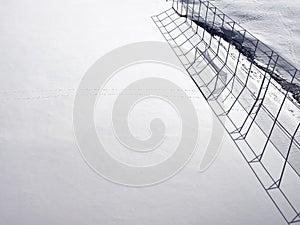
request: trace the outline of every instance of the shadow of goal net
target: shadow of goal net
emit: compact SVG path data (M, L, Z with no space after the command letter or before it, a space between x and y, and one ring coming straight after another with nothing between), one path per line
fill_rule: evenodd
M300 224L300 103L300 72L286 60L251 34L229 17L208 1L194 0L173 0L171 8L157 15L151 17L206 100L225 128L259 181L288 224Z

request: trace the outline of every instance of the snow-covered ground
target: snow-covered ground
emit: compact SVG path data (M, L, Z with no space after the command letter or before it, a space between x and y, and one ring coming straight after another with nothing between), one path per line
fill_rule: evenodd
M193 94L200 124L198 148L192 159L182 171L164 183L142 188L127 187L112 183L95 173L84 161L77 147L73 131L72 114L75 93L82 77L94 62L108 52L118 47L135 42L146 41L165 41L150 17L168 8L168 4L159 0L141 2L137 0L115 1L43 1L31 0L22 1L1 1L0 27L1 63L0 102L1 106L0 121L0 224L109 224L228 224L285 224L284 220L263 190L229 137L225 136L220 154L210 168L204 172L199 172L199 164L211 134L212 114L206 102L187 75L179 72L174 75L174 82L180 83ZM299 3L280 1L237 1L221 0L214 3L238 21L246 28L295 64L299 65L297 48L300 46L297 19L299 22ZM152 72L161 77L168 75L158 73L164 69L156 66L152 71L147 64L147 68L139 67L120 72L120 76L138 76L147 69L147 74ZM122 83L118 83L117 88L111 86L112 94L100 96L107 102L113 100ZM99 112L106 113L111 109L104 104ZM135 115L131 120L141 121L142 115ZM132 127L143 135L142 127ZM111 131L101 130L106 136ZM154 107L145 109L157 112ZM129 159L121 155L120 160ZM175 131L174 140L179 135ZM133 94L140 94L136 89Z
M215 0L210 2L212 2L224 12L229 15L241 25L256 36L259 39L271 47L281 55L292 63L298 68L300 67L300 53L298 49L300 49L300 42L299 37L300 33L300 29L298 25L300 20L300 5L299 1L294 1L276 0L271 2L267 0L247 0L243 1L239 0Z

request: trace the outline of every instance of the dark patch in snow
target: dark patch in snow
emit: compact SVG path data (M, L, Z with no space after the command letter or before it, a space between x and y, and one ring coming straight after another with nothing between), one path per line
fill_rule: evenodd
M255 12L251 14L249 13L244 14L238 11L234 11L236 12L232 12L233 15L238 18L237 22L242 23L246 23L250 21L254 21L259 20L263 17L260 15L252 15L256 13Z
M270 58L266 55L269 48L264 49L263 47L264 45L260 46L259 54L256 50L257 40L248 38L250 37L245 37L240 33L234 30L229 30L222 26L213 26L212 23L206 22L201 18L199 18L196 20L192 18L189 18L196 24L202 28L206 31L211 35L220 37L226 41L226 42L230 43L243 55L252 63L260 69L265 72L269 74L275 81L279 83L284 90L290 92L295 100L300 104L300 84L294 83L296 82L291 82L287 81L284 77L280 76L280 68L276 66L276 71L273 71L267 68L267 66L262 65L266 65ZM283 61L279 63L281 68L282 66L282 71L287 71L291 68ZM181 15L175 10L176 13L181 17L187 18L187 15Z

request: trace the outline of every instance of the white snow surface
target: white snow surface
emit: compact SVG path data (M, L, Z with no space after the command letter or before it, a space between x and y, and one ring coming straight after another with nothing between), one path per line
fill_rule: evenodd
M300 53L299 51L300 47L300 41L299 37L300 33L300 26L298 25L300 20L300 3L298 0L294 1L276 0L271 2L267 0L215 0L211 2L217 6L221 10L241 25L260 40L271 47L283 57L293 64L296 68L300 68L300 59L299 61Z
M123 45L141 41L165 41L150 17L168 8L169 4L162 0L145 1L131 0L121 1L67 0L39 1L35 0L7 1L2 0L0 11L0 34L1 56L0 71L1 75L0 90L0 225L37 224L68 224L72 225L89 224L118 225L130 224L187 225L200 224L210 225L267 224L285 224L283 219L228 136L224 138L222 149L214 164L206 172L199 172L199 162L210 137L211 123L211 111L199 92L196 100L200 125L200 136L198 150L189 163L181 172L169 180L161 184L143 188L131 188L112 183L97 175L84 161L77 147L73 132L72 113L75 91L83 75L94 62L109 51ZM300 45L299 35L300 4L296 1L242 1L221 0L213 2L223 11L239 21L248 30L299 67L300 63L297 50ZM192 90L197 90L186 74L180 74L187 77L184 83Z

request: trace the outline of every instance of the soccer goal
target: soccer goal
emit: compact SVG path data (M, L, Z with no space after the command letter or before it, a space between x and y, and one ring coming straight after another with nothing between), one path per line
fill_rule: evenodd
M172 0L172 8L152 17L154 22L210 106L236 145L260 183L288 224L300 224L300 95L300 73L295 67L273 50L208 1L194 0Z

